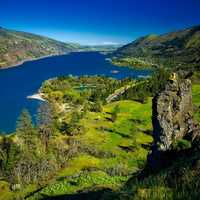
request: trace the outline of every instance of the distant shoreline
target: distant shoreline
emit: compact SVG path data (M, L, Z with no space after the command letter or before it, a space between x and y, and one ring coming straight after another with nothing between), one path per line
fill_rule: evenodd
M77 51L71 51L66 53L58 54L53 54L39 57L35 58L32 58L28 59L28 58L15 64L3 67L0 67L0 71L1 70L12 68L19 67L25 63L28 62L40 60L45 58L54 57L68 55L71 53L87 52L98 52L104 55L106 55L101 51L97 51L99 50L95 51L79 50L75 50ZM105 53L107 53L106 51Z
M12 68L18 67L22 65L27 62L35 61L40 60L45 58L54 57L58 56L67 55L73 52L69 52L69 53L58 54L54 54L43 56L36 58L25 59L25 60L18 62L20 63L15 64L0 68L0 70L2 70Z

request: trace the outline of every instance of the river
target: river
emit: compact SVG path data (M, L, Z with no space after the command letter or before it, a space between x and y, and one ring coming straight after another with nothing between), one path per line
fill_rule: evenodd
M28 109L34 118L36 114L37 108L40 101L36 100L28 99L27 96L31 95L37 92L41 85L43 81L54 77L66 75L98 75L104 75L120 79L125 77L130 76L137 78L139 76L145 76L149 74L149 70L135 70L125 67L118 67L113 65L107 60L105 55L97 52L78 52L60 56L55 56L27 62L19 66L0 70L0 133L8 133L14 131L15 127L16 121L21 112L24 108Z

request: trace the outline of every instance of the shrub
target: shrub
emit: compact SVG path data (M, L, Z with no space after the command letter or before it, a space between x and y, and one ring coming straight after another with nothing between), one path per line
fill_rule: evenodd
M96 103L92 104L91 103L90 110L90 111L95 112L101 112L102 110L102 105L101 101L97 101Z
M116 165L106 169L106 173L110 175L111 176L126 176L130 175L131 172L127 165L123 163L120 163Z
M111 114L111 121L114 122L116 121L118 113L119 113L120 109L119 110L119 105L116 105L113 110Z
M187 140L183 139L178 139L180 140L175 140L172 145L172 148L175 150L179 150L177 151L187 149L191 148L191 142Z

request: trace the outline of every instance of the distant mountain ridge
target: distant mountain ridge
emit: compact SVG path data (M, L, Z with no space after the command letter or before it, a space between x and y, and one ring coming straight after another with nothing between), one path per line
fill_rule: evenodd
M113 52L117 50L119 48L123 46L121 44L117 44L111 45L107 44L109 45L86 45L81 47L88 51L93 51L108 52Z
M42 36L37 35L35 34L17 31L7 29L0 27L0 68L3 68L20 64L24 62L25 61L39 58L47 56L65 54L73 51L77 51L79 50L79 46L71 44L61 42Z
M193 67L199 67L200 63L200 25L196 26L182 30L161 35L149 35L138 39L129 44L126 45L118 49L112 56L115 57L114 61L124 64L137 65L163 65L167 67L176 67L178 66L182 68Z

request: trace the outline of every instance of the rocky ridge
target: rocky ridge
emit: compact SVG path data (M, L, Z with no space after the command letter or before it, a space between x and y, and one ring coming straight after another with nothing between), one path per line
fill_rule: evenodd
M193 117L192 91L192 86L191 81L188 77L184 78L180 78L177 73L173 73L170 78L164 90L152 99L152 115L153 131L154 143L151 154L149 156L149 163L152 168L157 168L163 165L170 161L169 156L169 152L173 151L173 144L177 141L184 138L188 139L192 142L197 141L200 135L200 127Z

